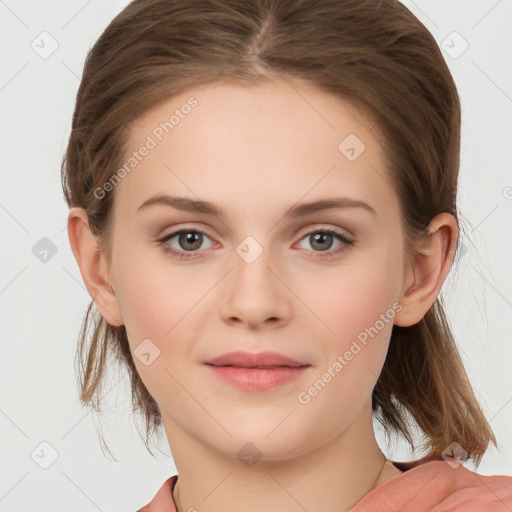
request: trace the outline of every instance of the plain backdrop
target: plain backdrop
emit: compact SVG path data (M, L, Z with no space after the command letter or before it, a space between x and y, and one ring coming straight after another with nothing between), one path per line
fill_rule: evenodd
M113 374L108 392L108 413L99 425L118 462L104 456L98 438L98 420L79 405L73 364L78 333L90 297L83 284L66 235L67 207L61 192L60 167L70 130L75 97L87 51L113 17L129 2L122 0L80 0L56 1L0 0L0 109L1 180L0 195L0 314L1 322L0 391L0 512L121 511L132 512L150 500L165 479L176 472L164 435L156 458L149 456L133 425L126 376ZM477 471L482 474L512 474L512 381L510 367L512 356L512 242L512 0L403 0L434 35L453 74L462 100L462 150L458 200L467 234L459 263L453 267L442 290L450 321L474 388L499 442L499 451L490 447ZM378 430L379 441L389 457L397 461L419 458L402 443L386 447L382 432Z

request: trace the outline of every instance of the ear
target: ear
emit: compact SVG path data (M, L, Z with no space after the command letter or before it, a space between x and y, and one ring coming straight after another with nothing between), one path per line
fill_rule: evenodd
M458 238L458 226L455 217L447 213L441 213L432 220L428 228L428 238L416 247L411 264L409 265L400 300L402 308L395 316L395 325L407 327L413 325L420 321L436 301L440 290L453 261Z
M80 270L84 282L101 315L110 325L117 326L123 325L123 320L118 300L109 281L107 259L105 254L100 249L96 239L90 229L87 214L83 208L71 207L68 217L68 236L71 248Z

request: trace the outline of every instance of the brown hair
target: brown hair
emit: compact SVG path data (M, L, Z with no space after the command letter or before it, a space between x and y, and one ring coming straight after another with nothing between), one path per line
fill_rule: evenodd
M420 21L397 0L179 0L134 0L109 25L87 55L72 122L72 130L62 168L62 186L68 206L79 206L87 212L91 230L108 256L114 192L99 200L94 191L105 184L122 163L130 123L152 106L192 86L209 83L214 80L249 85L276 77L298 79L360 106L370 113L383 138L391 179L399 197L408 259L414 252L414 242L422 239L433 216L446 211L459 220L456 205L460 144L460 103L456 86L434 38ZM410 419L421 429L430 458L437 458L455 440L478 465L490 441L498 445L472 390L444 312L440 296L419 323L408 327L393 326L388 354L371 400L375 415L389 433L402 434L415 450ZM91 341L86 344L93 300L87 311L80 334L77 359L82 403L100 411L100 391L109 352L130 372L133 410L141 412L146 420L146 443L161 424L159 407L142 382L132 360L125 327L113 327L96 314Z

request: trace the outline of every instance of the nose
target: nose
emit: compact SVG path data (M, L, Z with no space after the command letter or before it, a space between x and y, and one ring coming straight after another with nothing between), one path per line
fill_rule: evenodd
M233 324L242 324L251 329L255 329L282 325L288 323L291 317L292 309L291 299L294 295L286 285L286 280L280 265L271 258L270 251L264 250L256 259L246 258L235 252L232 259L234 267L226 278L228 290L221 303L220 312L224 321Z

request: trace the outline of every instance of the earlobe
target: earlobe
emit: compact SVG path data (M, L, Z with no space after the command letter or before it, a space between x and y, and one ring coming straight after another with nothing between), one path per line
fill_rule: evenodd
M71 207L68 217L68 236L71 248L80 270L85 285L103 318L111 325L116 326L124 325L118 299L108 278L106 255L99 248L96 239L90 229L87 214L83 208Z
M400 302L403 308L395 317L395 325L406 327L415 324L421 320L435 302L453 261L458 237L458 227L455 217L447 213L441 213L434 218L429 225L428 234L428 239L417 248L414 254L412 266L409 270Z

